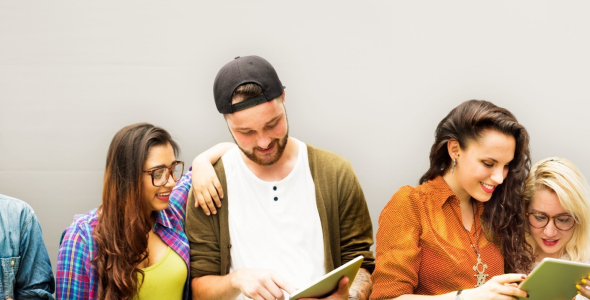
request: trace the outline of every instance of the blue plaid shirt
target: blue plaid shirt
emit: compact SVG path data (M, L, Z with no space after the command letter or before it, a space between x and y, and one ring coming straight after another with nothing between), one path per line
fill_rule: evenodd
M57 299L96 299L98 290L98 273L92 261L97 255L97 247L92 234L98 222L97 208L85 214L75 216L74 222L63 232L58 257L56 277L57 285ZM168 208L157 213L154 232L186 262L188 275L183 294L183 300L189 300L190 288L189 247L187 238L184 232L184 222L186 198L178 195L188 194L186 187L190 188L190 184L182 183L186 181L191 181L190 172L182 177L171 194Z

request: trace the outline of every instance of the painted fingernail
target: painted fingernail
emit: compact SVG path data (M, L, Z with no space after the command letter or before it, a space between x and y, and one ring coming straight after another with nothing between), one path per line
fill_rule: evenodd
M578 289L577 294L581 294L581 290L580 292Z
M579 290L580 290L581 286L577 284L576 285L576 289Z
M585 283L586 285L587 281L586 279L582 279L581 281L584 285Z

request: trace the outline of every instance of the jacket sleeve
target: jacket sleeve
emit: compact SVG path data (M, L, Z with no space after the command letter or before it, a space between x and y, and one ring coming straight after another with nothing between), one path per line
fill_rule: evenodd
M377 232L376 257L376 267L372 275L373 289L370 299L394 298L406 294L413 294L418 284L418 275L421 259L420 237L422 229L420 221L420 212L413 195L411 187L407 186L397 191L382 211L379 220L379 228Z
M190 246L190 270L191 278L200 277L208 275L225 275L225 267L222 262L222 256L227 256L228 249L221 249L225 244L221 241L220 234L220 220L223 216L227 217L227 203L228 195L222 160L219 160L214 166L215 170L225 192L225 202L218 210L218 214L207 216L200 207L195 207L195 199L193 194L192 187L187 191L187 204L186 211L185 230Z
M353 259L359 255L363 255L364 259L361 267L371 272L374 270L374 258L373 253L370 249L373 243L373 238L372 223L363 191L350 163L346 161L343 166L338 180L339 212L341 259L343 264Z
M36 216L30 207L26 218L24 226L21 232L20 245L20 266L16 278L15 295L17 299L54 299L52 295L55 289L55 282L49 257L43 240L41 227Z
M62 239L58 254L56 278L57 284L57 291L56 295L58 299L89 299L89 272L91 272L90 250L89 250L82 231L75 221L69 228L65 230Z

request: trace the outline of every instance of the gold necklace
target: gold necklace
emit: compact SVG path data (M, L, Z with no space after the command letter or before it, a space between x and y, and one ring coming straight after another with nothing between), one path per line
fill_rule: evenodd
M462 219L458 215L455 211L451 205L451 209L459 221L462 227L465 231L467 235L471 245L474 251L477 256L477 263L471 268L478 273L473 276L477 278L476 288L485 284L486 278L490 275L484 273L488 266L482 262L481 257L481 253L479 247L479 231L477 230L476 217L476 211L472 201L473 215L473 226L475 226L476 236L476 242L477 248L471 240L469 232L463 225Z

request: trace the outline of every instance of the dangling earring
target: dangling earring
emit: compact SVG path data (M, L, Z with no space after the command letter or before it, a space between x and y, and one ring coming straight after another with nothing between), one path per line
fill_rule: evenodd
M452 170L452 174L454 174L454 169L456 165L456 158L454 158L453 161Z

